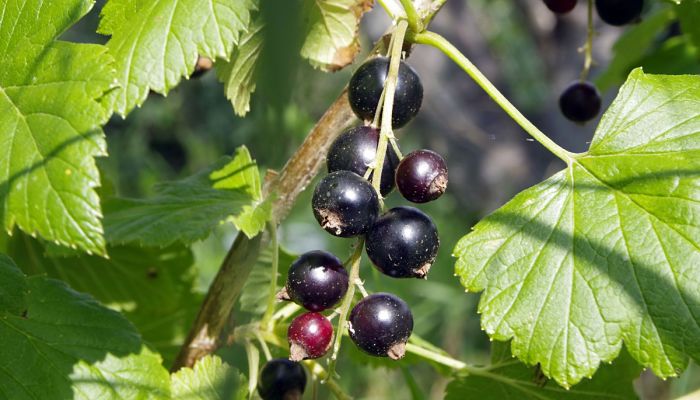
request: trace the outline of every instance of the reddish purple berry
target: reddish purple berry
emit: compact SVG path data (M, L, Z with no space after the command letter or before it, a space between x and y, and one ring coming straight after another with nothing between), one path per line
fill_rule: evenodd
M305 359L314 359L322 356L329 350L333 334L333 329L329 320L320 313L310 312L297 316L289 326L287 335L290 346L290 360L295 361L299 361Z
M448 179L448 171L444 159L437 153L430 150L418 150L409 154L403 158L398 167L396 173L396 183L401 194L408 200L415 203L425 203L436 199L444 193L447 187Z

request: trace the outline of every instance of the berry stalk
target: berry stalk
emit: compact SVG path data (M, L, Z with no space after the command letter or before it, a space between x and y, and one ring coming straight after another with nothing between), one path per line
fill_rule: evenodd
M408 24L406 20L400 20L397 25L392 38L392 45L390 49L390 61L388 75L385 82L384 97L382 113L380 135L374 165L374 170L372 184L376 191L380 194L381 178L385 155L390 137L393 138L392 119L394 96L397 83L397 79L401 56L401 53Z
M277 281L279 258L279 248L277 228L277 224L273 222L268 223L269 228L269 232L271 239L272 256L271 265L272 269L266 309L261 322L261 327L267 330L271 330L273 326L270 322L275 310L277 287Z
M351 265L349 275L349 280L350 284L341 304L335 338L332 347L332 351L328 365L328 376L329 380L333 378L335 374L335 368L337 361L337 356L339 352L342 338L347 330L347 319L355 292L356 285L354 284L359 278L359 270L362 253L364 246L364 238L359 238L352 256L349 262Z
M428 45L434 47L444 53L466 72L497 104L517 123L529 134L551 152L566 163L570 164L573 160L574 155L561 147L541 131L518 110L482 73L469 59L456 48L445 38L433 32L428 31L413 35L410 39L415 43Z
M584 66L581 73L580 77L580 81L582 82L587 80L591 67L593 63L592 52L592 47L593 37L595 34L593 23L593 0L587 0L587 35L586 42L583 47L584 55Z

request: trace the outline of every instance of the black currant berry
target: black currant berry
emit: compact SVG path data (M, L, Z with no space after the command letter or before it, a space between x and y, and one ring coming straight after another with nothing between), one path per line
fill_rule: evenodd
M291 264L288 274L286 286L277 296L282 300L291 300L296 303L311 311L323 311L337 304L345 294L348 288L348 274L341 262L336 256L325 251L316 250L304 253Z
M421 211L412 207L394 207L377 219L366 235L366 252L372 262L382 273L395 278L425 278L437 254L439 246L439 239L437 229L431 218Z
M351 311L349 319L349 334L354 343L361 349L370 355L383 357L387 356L395 360L403 357L406 343L411 334L413 327L413 316L407 304L401 299L389 293L377 293L368 296L357 303Z
M596 0L595 3L596 9L599 16L603 21L611 25L620 26L627 24L639 19L643 8L644 2L643 0Z
M316 187L312 199L312 207L316 219L327 232L340 237L350 237L365 233L377 217L379 210L379 201L378 196L371 184L360 176L350 171L336 171L323 178Z
M362 64L353 75L349 83L348 96L351 107L357 116L361 119L367 121L373 120L388 73L390 59L386 57L375 57ZM400 128L410 121L419 111L423 96L423 89L420 78L415 70L403 61L400 63L392 113L392 127Z
M326 317L319 313L314 312L310 312L297 316L289 326L287 334L290 345L290 360L295 361L300 361L304 359L313 359L321 357L327 352L330 347L333 334L333 329L331 323Z
M329 150L327 157L327 167L329 173L341 170L351 171L361 176L364 176L369 166L375 159L377 146L379 139L379 130L368 126L360 126L348 130L344 132L334 141ZM390 145L387 149L383 164L381 184L380 189L383 196L389 195L394 186L394 174L399 161L398 157Z
M306 385L306 374L301 364L285 359L274 359L269 361L263 366L258 383L258 392L263 400L288 400L301 399Z
M559 100L559 104L561 111L566 118L577 123L584 123L596 117L600 110L601 106L601 97L594 85L589 82L584 82L578 81L569 85L560 96Z
M560 14L564 14L569 12L573 10L576 6L577 0L544 0L545 5L553 12Z
M408 200L415 203L425 203L436 199L444 193L447 187L448 179L448 172L446 164L443 158L437 153L430 150L417 150L409 154L402 159L396 171L396 182L400 193Z

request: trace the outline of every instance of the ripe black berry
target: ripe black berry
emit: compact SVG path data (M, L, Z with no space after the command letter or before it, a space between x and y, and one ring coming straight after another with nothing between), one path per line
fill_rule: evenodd
M258 392L263 400L277 400L300 399L304 391L306 383L306 374L301 364L285 359L274 359L267 362L263 367L260 376L258 386Z
M561 111L566 118L577 123L583 123L596 117L600 110L601 106L601 99L597 90L593 84L589 82L582 82L578 81L569 85L560 96L559 100L559 104Z
M636 20L640 17L643 7L644 0L596 0L595 3L596 9L599 16L603 21L611 25L619 26L627 24Z
M437 254L439 246L439 239L437 229L432 220L424 212L412 207L395 207L386 212L375 222L366 235L366 248L367 254L375 266L383 273L389 276L399 278L425 278Z
M332 172L340 170L346 170L351 171L363 177L370 164L375 160L376 150L380 136L378 130L369 126L360 126L348 130L344 132L334 141L329 150L327 157L327 164L328 172ZM382 195L385 196L390 193L394 186L394 174L399 161L398 157L390 145L387 149L383 164L380 190Z
M576 6L577 0L544 0L545 5L553 12L561 14L567 13L573 10Z
M371 355L378 356L387 356L393 359L399 359L403 357L406 343L411 334L413 327L413 317L408 305L401 299L389 293L377 293L368 296L356 304L350 313L349 322L349 334L354 343L361 349Z
M409 154L402 159L396 171L396 183L401 194L408 200L415 203L425 203L436 199L444 193L447 187L448 179L448 171L444 160L438 153L428 150L417 150Z
M366 121L373 120L388 73L390 59L386 57L375 57L361 65L351 78L348 89L348 96L351 107L358 117ZM414 69L403 61L400 63L392 113L392 127L397 128L402 127L416 115L421 106L423 95L423 89L420 78Z
M295 361L299 361L305 359L313 359L321 357L326 353L330 346L333 335L333 329L329 320L320 313L310 312L297 316L289 326L287 334L290 345L290 360Z
M312 199L312 207L316 219L327 232L340 237L350 237L365 233L377 217L379 210L379 200L376 192L369 182L353 172L347 171L336 171L323 178L316 187Z
M311 311L322 311L331 307L338 303L345 294L348 288L348 274L339 259L332 254L325 251L316 250L304 253L291 264L285 288L278 294L278 298L285 300L291 300L296 303Z

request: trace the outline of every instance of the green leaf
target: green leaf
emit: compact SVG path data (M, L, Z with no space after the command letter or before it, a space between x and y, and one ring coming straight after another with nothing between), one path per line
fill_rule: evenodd
M48 2L37 0L8 0L3 3L0 25L0 131L0 220L8 233L16 225L26 232L69 246L104 255L105 242L102 233L99 199L94 189L99 185L99 174L93 157L106 155L104 136L100 126L108 120L110 113L100 105L100 98L114 86L113 60L102 45L65 43L55 39L90 10L93 4L92 0L59 0Z
M568 400L637 399L632 383L642 370L629 355L623 353L613 365L605 365L591 379L583 382L571 389L565 389L552 382L541 382L536 370L512 359L491 366L482 373L472 375L452 381L447 388L446 400L478 399L483 400Z
M219 357L210 355L203 358L196 363L193 369L184 368L171 375L173 398L184 400L217 400L221 399L242 400L246 399L248 394L245 377L234 368L222 362Z
M528 364L540 363L545 374L567 387L594 373L600 362L613 360L619 353L623 340L632 357L661 377L676 376L687 364L689 356L700 360L700 214L700 76L649 76L637 69L632 74L601 121L588 152L576 155L568 167L545 181L525 191L476 225L471 233L460 240L454 251L458 258L456 271L467 290L484 291L479 304L483 328L496 340L512 340L512 353Z
M10 313L19 314L23 312L26 302L26 297L28 293L28 289L26 283L23 278L22 272L18 269L11 259L4 255L0 254L0 282L4 282L0 289L0 310L5 310Z
M134 398L169 399L168 373L160 364L160 357L143 348L140 338L130 323L119 314L102 306L89 296L75 292L62 282L41 276L26 278L17 272L17 268L6 256L0 256L0 275L11 278L2 285L27 288L26 296L15 299L9 309L0 309L0 391L4 397L14 400L67 398L84 399L115 399Z
M243 206L255 206L261 197L260 179L257 167L246 148L241 146L237 151L234 159L224 158L209 168L183 180L161 184L156 187L156 195L147 199L110 198L105 203L105 235L108 241L113 244L138 243L143 246L156 247L164 247L177 242L188 244L207 237L217 225L246 211ZM249 232L256 227L250 220L258 221L268 214L260 212L242 219L250 224L245 226Z
M247 30L250 23L250 11L256 8L256 0L156 0L152 1L130 0L110 0L102 10L102 18L98 31L111 37L106 45L116 60L117 80L121 88L111 93L107 100L111 109L125 116L136 106L142 105L150 90L165 94L179 82L182 77L189 76L194 70L198 55L212 59L227 58L243 32Z
M15 234L11 240L9 250L11 256L20 263L25 273L32 275L45 275L63 280L76 290L90 294L107 306L120 312L134 324L146 342L160 352L167 365L174 359L195 317L201 302L201 295L194 291L195 277L192 254L186 248L175 246L159 249L130 246L108 247L110 259L80 254L57 257L46 256L46 249L39 242L21 234Z
M317 68L330 71L336 71L351 63L360 49L358 37L359 25L362 15L372 7L373 1L369 0L305 0L304 9L306 17L306 37L301 52L302 57L308 59L311 65Z
M241 38L240 42L234 49L230 57L230 61L220 60L216 61L216 67L218 79L223 83L226 96L232 103L235 113L240 116L244 116L250 109L249 105L251 96L256 88L254 76L258 59L262 50L263 45L264 19L262 15L258 15L252 23L250 28Z

